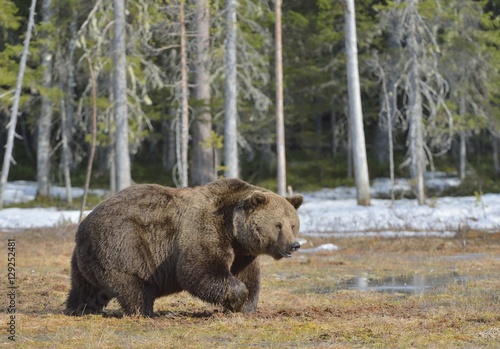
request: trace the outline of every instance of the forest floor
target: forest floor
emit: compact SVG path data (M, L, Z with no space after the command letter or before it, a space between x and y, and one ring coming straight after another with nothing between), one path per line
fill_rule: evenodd
M276 261L266 257L262 259L262 288L258 310L253 314L226 313L217 307L198 300L185 293L158 299L155 304L156 317L151 318L123 317L116 301L111 302L104 314L70 318L62 314L70 282L69 264L74 242L74 225L60 228L33 229L14 232L0 232L2 308L7 309L12 302L6 290L9 238L15 249L15 342L10 340L7 325L10 320L9 314L2 310L0 346L9 345L20 348L301 348L393 348L416 347L441 348L496 348L500 347L500 233L471 233L465 241L458 238L353 238L308 240L316 245L332 242L342 247L337 251L295 254L291 259Z

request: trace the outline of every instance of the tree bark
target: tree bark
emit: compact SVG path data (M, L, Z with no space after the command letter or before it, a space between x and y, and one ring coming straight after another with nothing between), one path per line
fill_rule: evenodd
M193 186L206 184L216 179L216 175L214 161L214 149L211 141L212 123L212 118L210 110L211 97L210 74L208 65L210 57L210 19L209 4L208 0L196 0L196 22L197 26L196 37L196 53L197 53L195 77L195 98L200 105L197 109L197 114L192 126L192 131L193 143L191 181Z
M460 135L460 154L459 177L462 182L465 178L466 174L466 164L467 160L466 159L467 155L466 146L467 137L465 131L461 131L459 137Z
M109 169L109 187L112 194L116 193L118 191L117 188L117 174L116 157L116 153L114 144L114 139L112 138L112 145L107 148L108 153L107 154L107 165ZM113 137L113 134L110 136Z
M419 206L425 204L424 179L425 159L423 134L422 113L422 96L420 86L420 68L418 59L417 34L417 27L415 15L411 15L409 23L409 32L408 45L410 54L411 64L410 70L408 99L410 118L410 151L411 165L410 167L411 177L414 183L413 186L418 200ZM417 11L417 6L418 0L410 0L411 11Z
M388 148L389 154L390 176L391 188L390 193L391 191L391 199L393 204L395 199L394 192L395 183L394 158L393 135L393 123L395 111L395 99L393 96L392 101L393 101L392 108L388 111L387 116L388 118L387 123L388 121L387 130L388 136L389 150Z
M86 206L86 201L89 189L90 182L95 152L96 145L97 125L97 89L95 76L91 61L89 59L88 63L89 69L89 76L92 92L92 134L91 145L86 172L85 182L84 187L84 191L81 202L80 211L79 222L81 222L83 217L83 212ZM115 189L112 185L111 190Z
M400 57L398 49L400 46L397 36L398 28L396 19L392 18L390 22L390 26L387 34L388 36L388 60L385 64L383 69L379 61L379 68L384 78L385 88L382 89L382 102L386 107L386 118L380 117L377 126L374 142L377 152L378 161L382 164L386 164L388 161L391 162L390 156L394 154L390 149L392 146L388 137L392 132L395 126L395 117L397 104L397 86L396 82L398 78L398 73L394 70ZM384 122L387 122L387 129L385 131ZM385 55L383 60L387 59ZM393 163L389 165L393 167ZM377 57L378 61L381 58Z
M461 131L459 136L460 138L460 142L459 165L459 177L462 182L465 179L466 173L467 154L466 147L467 136L465 131ZM459 109L459 115L465 118L466 109L465 102L465 97L463 94L460 96Z
M396 100L394 97L396 90L395 84L391 83L391 90L388 89L386 76L384 71L378 63L382 84L382 97L385 108L386 119L387 127L387 141L388 149L386 149L389 160L390 170L390 180L391 186L390 193L391 197L391 201L393 204L395 199L394 192L395 183L394 172L394 163L393 140L393 122L396 106ZM378 129L382 129L382 124L383 123L379 122Z
M72 11L72 19L70 25L70 38L68 44L68 51L64 66L60 69L64 72L60 75L66 77L65 81L61 80L61 85L64 87L65 93L61 100L61 116L62 150L62 169L66 191L66 199L69 204L71 204L73 199L72 193L71 174L72 157L71 148L71 144L73 133L74 95L75 78L74 75L74 53L76 46L76 32L77 34L76 24L77 16L74 8Z
M347 75L349 103L350 131L352 138L354 171L357 194L357 199L358 205L366 206L370 205L370 190L366 151L361 102L359 79L357 48L357 42L355 20L355 15L354 0L346 0L344 8L345 14L346 56L347 54Z
M338 153L338 149L337 128L337 119L336 112L332 103L332 107L330 115L331 123L331 137L332 135L331 145L332 155L335 159Z
M51 129L53 113L53 108L51 99L47 94L52 86L52 62L53 54L49 49L49 45L45 44L42 48L41 59L41 64L43 77L42 84L46 91L42 96L40 116L37 121L37 196L47 197L50 193L50 174L51 170L50 161L51 146L50 142L51 136ZM42 22L46 25L50 22L52 15L51 0L43 0L41 9L42 17ZM50 41L50 35L46 30L44 36L46 40Z
M2 168L2 171L0 179L0 209L3 209L4 191L6 186L10 168L10 164L13 160L12 155L14 139L17 121L20 98L22 87L22 83L24 75L31 36L34 23L34 19L36 3L36 0L32 0L30 8L28 24L24 45L19 65L19 69L13 100L13 105L11 111L10 119L8 125L8 132Z
M495 134L491 133L491 139L493 150L493 155L494 175L495 179L498 179L500 175L500 171L499 150L499 142L498 138Z
M172 171L175 165L176 161L175 136L175 132L172 128L173 123L164 116L161 121L162 139L163 139L162 156L163 168L167 171Z
M347 129L348 127L347 134L346 155L346 175L348 179L352 179L353 177L353 152L351 126L352 121L349 115L348 107L344 109L344 114L346 115L347 119Z
M114 73L113 77L114 99L114 108L116 124L115 148L116 164L116 178L117 192L131 185L131 172L128 137L128 107L127 103L126 58L126 30L125 7L125 0L113 0L114 5L115 35L113 43L114 55Z
M181 31L180 35L181 45L180 49L181 51L181 90L182 95L181 108L181 125L180 129L181 133L180 138L181 146L180 176L180 187L188 187L188 150L189 134L188 127L189 129L188 108L188 90L187 63L186 40L184 4L185 0L181 0L180 5L180 17Z
M224 152L225 174L225 178L239 178L239 168L237 138L238 137L237 128L237 96L238 92L237 81L236 39L237 35L237 27L236 12L237 0L226 0L227 26L226 51L225 67L226 71L225 102L225 118L224 141Z
M71 151L69 147L69 138L68 131L69 125L65 98L63 97L60 102L61 108L61 132L62 154L62 160L61 165L65 184L66 194L66 200L70 205L73 199L72 195L71 180L70 171L71 155Z
M281 19L281 10L282 4L281 0L275 0L275 39L276 89L276 134L277 142L276 146L277 150L277 190L278 194L284 196L286 193L286 168L285 145L285 135L283 97L283 79L282 56L282 42Z
M162 121L163 143L164 154L163 154L165 170L172 172L172 177L176 182L177 174L174 173L178 166L176 166L180 157L177 156L177 125L179 124L177 116L172 120L167 116L171 114L175 115L175 110L165 106L164 109ZM174 71L178 69L177 64L178 59L177 58L178 50L171 50L168 58L169 64L169 69Z
M418 78L418 62L412 62L413 67L409 78L411 89L409 93L410 131L410 150L411 164L410 171L414 189L419 203L421 205L425 204L424 181L424 169L425 155L423 147L422 116L422 102Z

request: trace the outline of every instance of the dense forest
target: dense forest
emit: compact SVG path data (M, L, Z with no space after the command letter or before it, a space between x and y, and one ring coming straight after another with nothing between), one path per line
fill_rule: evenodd
M9 180L37 180L39 195L47 195L50 184L82 185L90 156L93 161L91 185L119 190L133 182L150 182L181 186L200 185L221 176L237 177L276 190L281 145L286 155L286 184L296 191L354 183L353 146L349 115L344 0L298 0L280 1L252 0L93 0L86 2L73 0L38 0L21 93ZM499 152L500 138L500 0L357 0L355 11L362 113L370 178L385 176L418 178L419 172L456 172L463 182L463 193L499 189L496 179L500 174ZM5 145L28 22L32 0L0 0L0 144ZM284 122L283 134L276 120L281 110Z

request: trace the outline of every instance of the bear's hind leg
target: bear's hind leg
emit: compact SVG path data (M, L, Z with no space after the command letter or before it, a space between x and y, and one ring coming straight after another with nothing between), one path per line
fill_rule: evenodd
M82 315L102 312L102 309L108 304L112 297L110 293L104 290L100 290L89 283L80 271L77 264L75 256L73 257L71 263L71 273L72 277L71 288L66 303L66 308L64 312L67 315L71 315L78 316Z
M124 314L129 316L140 315L146 317L153 317L153 307L155 298L154 288L143 280L136 276L118 272L114 273L113 283L115 287L114 291L118 301L124 312Z
M103 309L108 303L111 298L105 291L99 291L95 290L90 292L83 292L79 288L72 287L67 299L66 304L66 308L64 312L67 315L72 315L77 316L89 314L96 314L101 313ZM102 293L105 296L101 296Z

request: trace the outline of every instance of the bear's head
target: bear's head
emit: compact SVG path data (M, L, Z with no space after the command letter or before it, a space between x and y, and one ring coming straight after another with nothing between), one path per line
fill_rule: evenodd
M291 257L292 253L300 249L300 244L296 241L300 226L297 210L303 203L303 197L300 195L295 195L291 197L285 198L272 192L256 190L247 197L235 209L233 220L233 225L236 241L243 251L251 255L267 254L276 259L287 258Z

